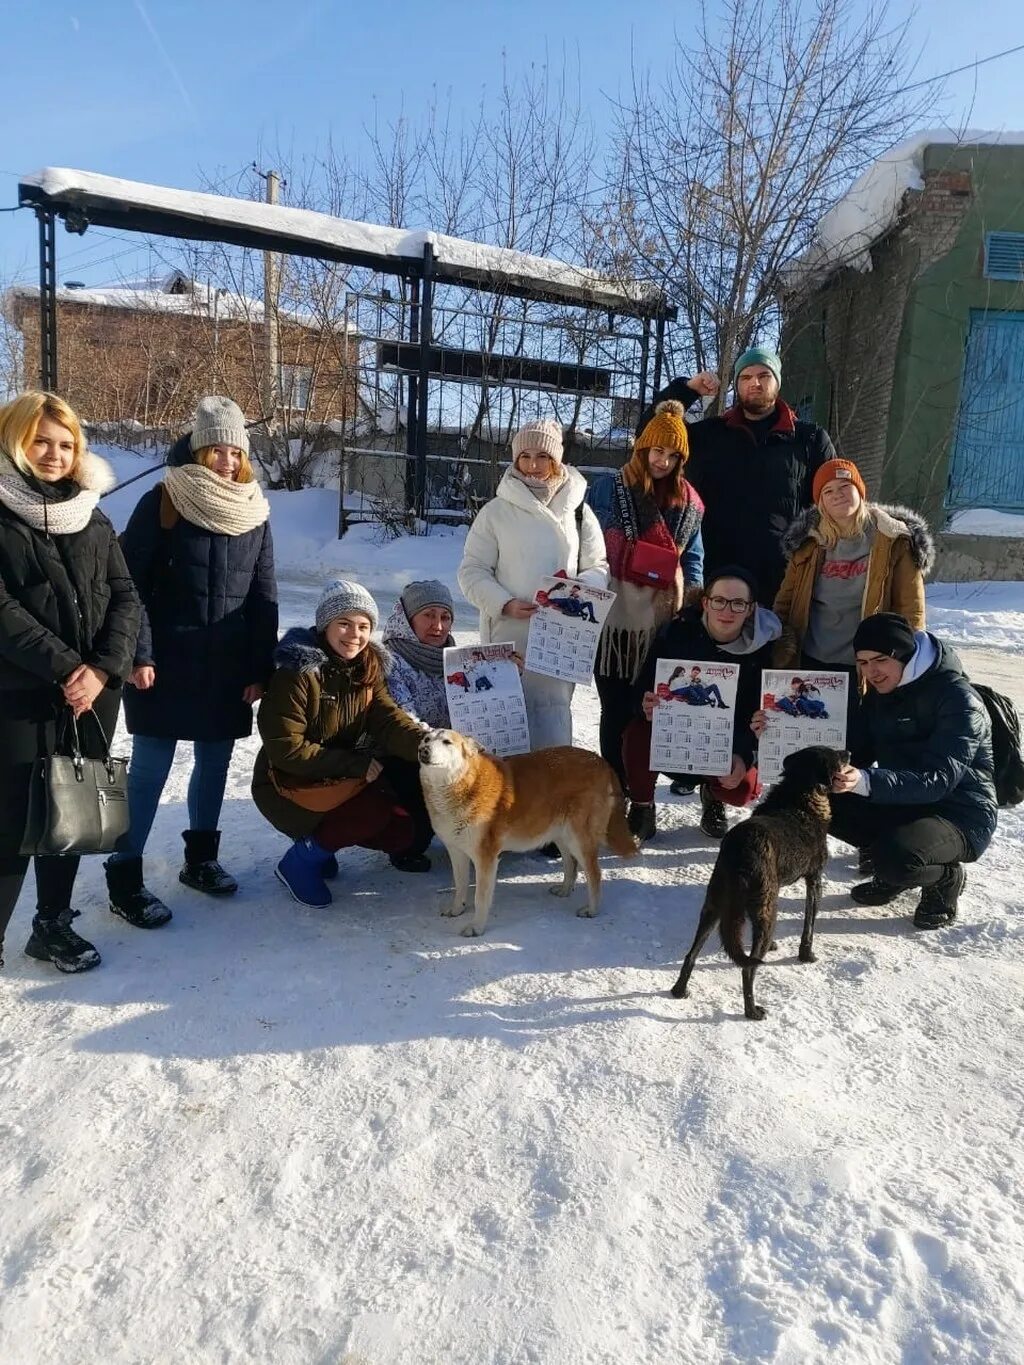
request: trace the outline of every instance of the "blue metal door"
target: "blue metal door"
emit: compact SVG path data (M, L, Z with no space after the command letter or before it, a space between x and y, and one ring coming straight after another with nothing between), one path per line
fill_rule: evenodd
M1024 512L1024 312L995 314L972 309L955 441L947 494L947 507L952 510L968 508L991 508L1013 512Z

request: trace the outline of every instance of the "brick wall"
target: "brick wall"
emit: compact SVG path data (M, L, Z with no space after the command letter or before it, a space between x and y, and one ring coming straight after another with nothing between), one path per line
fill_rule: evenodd
M871 248L872 271L839 270L808 298L786 300L782 344L786 362L786 392L797 399L802 390L827 389L827 396L818 395L815 416L828 428L840 455L858 463L872 496L883 496L894 382L906 307L918 276L951 250L973 197L969 170L937 170L927 174L923 190L907 192L898 226ZM792 348L794 362L791 366L788 349Z
M262 414L265 352L262 324L153 310L128 310L62 300L58 301L58 382L60 391L85 422L111 424L135 421L149 428L175 429L188 420L199 397L216 391L232 397L250 420ZM355 410L358 369L358 342L341 331L304 327L281 320L279 358L282 365L304 367L313 373L306 420L316 423L349 417ZM25 297L14 300L12 320L24 337L26 374L30 383L37 382L39 346L39 303Z

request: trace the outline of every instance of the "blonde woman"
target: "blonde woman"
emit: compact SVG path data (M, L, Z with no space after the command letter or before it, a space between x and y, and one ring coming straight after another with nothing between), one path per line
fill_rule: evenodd
M525 657L530 619L538 609L534 595L543 577L560 573L604 589L609 571L598 520L585 504L587 482L577 470L564 464L562 426L548 419L528 422L516 432L511 442L513 461L500 480L495 497L480 510L468 533L457 580L464 595L480 612L480 643L511 641ZM526 670L521 675L533 750L572 743L571 702L574 684Z
M234 741L252 733L252 708L270 675L277 637L278 609L268 502L252 472L244 414L230 398L212 395L199 401L190 431L170 449L164 481L141 498L122 536L123 551L143 604L143 619L125 703L126 723L134 738L129 777L131 828L105 867L112 911L141 927L154 927L170 918L171 911L145 887L141 860L179 739L192 742L194 760L188 791L189 828L183 832L185 859L178 880L213 897L235 893L238 882L219 864L219 820Z
M868 502L863 478L854 462L837 458L824 463L813 476L812 492L814 504L794 521L782 541L789 564L772 609L782 622L782 634L774 650L775 668L854 668L854 635L862 619L880 612L893 612L905 618L916 631L925 626L924 580L934 561L934 545L924 519L908 509Z
M22 886L29 859L19 855L32 773L38 758L56 751L61 742L61 723L69 708L80 718L92 711L108 738L114 735L122 682L130 672L140 617L139 603L111 524L96 507L101 493L115 482L108 466L88 452L77 415L61 398L49 393L27 392L0 409L0 966L4 936ZM73 931L71 901L79 859L69 856L35 858L37 905L26 953L65 972L85 971L100 964L96 949ZM80 732L85 753L101 757L103 745L97 727L84 718Z

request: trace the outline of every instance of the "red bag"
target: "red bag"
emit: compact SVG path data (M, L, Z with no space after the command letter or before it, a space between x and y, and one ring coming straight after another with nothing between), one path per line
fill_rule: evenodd
M674 586L679 565L679 552L677 548L670 549L641 540L630 542L625 561L623 575L626 581L642 586L665 589Z

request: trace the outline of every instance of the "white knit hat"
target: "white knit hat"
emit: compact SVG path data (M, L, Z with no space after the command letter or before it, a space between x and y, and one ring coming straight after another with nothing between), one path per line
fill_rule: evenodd
M541 451L547 454L557 463L561 463L563 459L563 431L560 424L550 419L538 419L522 425L512 438L511 446L514 462L524 450Z
M195 410L190 437L190 448L194 452L216 445L226 445L242 450L248 455L250 447L244 415L238 405L227 396L213 395L200 399Z
M361 613L370 619L373 630L377 628L379 617L377 605L371 595L363 586L351 581L337 579L328 584L317 603L315 621L317 631L322 633L330 622L347 613Z

